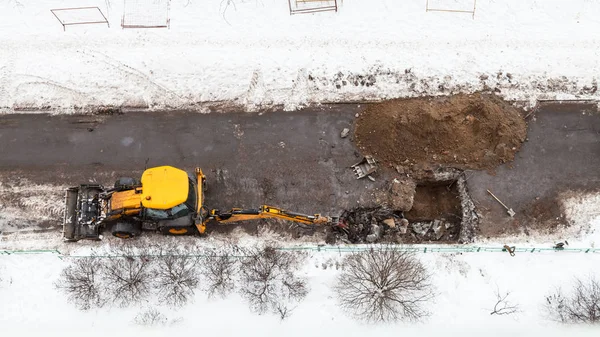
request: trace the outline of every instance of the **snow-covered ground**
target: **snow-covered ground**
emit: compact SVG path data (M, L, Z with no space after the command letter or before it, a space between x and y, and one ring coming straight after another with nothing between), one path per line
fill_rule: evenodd
M587 0L478 0L475 18L463 13L425 12L425 0L345 0L339 12L289 16L287 0L233 0L226 6L227 0L172 0L170 9L171 29L120 29L123 0L0 0L0 110L4 113L26 108L54 108L64 113L82 107L113 105L156 108L177 107L204 109L206 102L221 102L253 109L280 103L289 109L316 102L374 99L496 88L507 98L530 101L541 98L598 98L597 78L600 73L599 1ZM578 276L599 275L600 254L579 252L507 253L422 253L417 256L433 271L437 297L428 309L433 313L423 324L368 325L351 319L338 308L332 288L339 271L334 265L345 253L311 251L302 271L312 291L285 322L272 315L257 316L235 294L223 300L207 300L203 292L196 293L195 301L179 310L159 308L174 324L150 328L133 324L134 317L145 308L138 306L125 309L109 308L80 312L53 286L68 261L54 254L0 255L0 330L2 335L93 336L142 334L148 336L206 334L228 336L366 336L438 336L442 335L487 336L598 336L598 328L559 326L544 319L542 308L547 293ZM593 195L566 196L563 200L571 226L554 236L516 237L476 243L485 246L548 247L567 238L570 248L596 247L600 240L600 197ZM1 200L0 225L6 226L26 219L20 208L38 204L39 222L56 217L54 187L43 188L45 205L24 186L2 185L0 192L17 198ZM58 248L69 255L87 251L87 243L66 246L56 233L16 233L0 240L0 249L31 249ZM108 17L111 25L68 26L65 32L49 9L98 5ZM490 315L496 289L512 292L512 301L520 305L521 313L509 316ZM451 6L456 0L436 0L437 4Z
M19 229L26 228L30 230L40 229L40 225L54 225L60 222L63 212L64 192L68 186L48 184L34 184L26 179L20 177L16 177L7 182L0 182L0 232L11 232Z
M469 13L425 12L425 0L348 0L341 2L340 11L290 16L287 0L172 0L170 4L170 29L121 29L124 0L1 0L0 5L0 109L9 113L15 109L52 107L62 111L73 111L74 107L109 105L158 108L183 107L203 110L207 102L241 105L251 110L280 103L291 110L307 103L387 98L497 88L505 98L532 101L542 98L598 98L597 79L600 69L600 42L597 33L600 28L600 2L592 0L479 0L474 18ZM49 9L97 5L108 17L110 28L103 24L70 26L64 30ZM451 8L468 7L469 0L431 0L435 7Z
M245 302L235 294L223 299L207 299L205 293L198 291L193 302L178 310L157 307L173 323L155 327L138 326L133 323L135 317L152 303L122 309L118 308L94 309L86 312L77 310L54 286L62 269L69 263L69 259L62 260L53 255L22 255L0 256L2 280L0 291L0 322L4 335L20 334L54 336L78 336L84 333L89 336L129 336L134 333L146 336L199 333L223 336L304 336L308 335L361 336L367 335L389 336L404 335L437 336L441 334L472 336L505 336L509 334L517 336L561 336L568 334L579 336L598 336L598 328L582 326L572 327L560 326L547 320L542 309L546 296L556 287L568 285L575 276L584 277L597 272L600 254L566 253L555 252L532 254L524 253L511 257L506 253L468 253L463 254L439 253L420 254L419 258L434 272L435 299L427 308L432 314L423 323L411 324L407 323L372 325L355 321L339 309L332 288L340 271L334 265L344 255L333 252L312 252L301 274L309 280L310 291L305 300L298 305L288 319L281 322L278 317L268 314L261 316L252 313ZM519 305L520 313L507 316L489 315L495 303L495 292L498 287L503 292L511 291L510 302Z
M548 320L543 309L546 296L558 287L569 287L574 277L600 276L597 269L600 262L600 251L587 253L570 251L517 252L513 258L506 252L438 253L419 253L418 256L433 274L436 297L427 307L431 314L423 323L367 324L354 320L339 309L333 288L340 271L336 266L347 253L333 250L310 251L300 274L307 278L310 289L308 296L295 309L290 317L284 321L272 315L259 316L251 312L244 300L237 295L231 295L225 299L208 299L204 291L196 293L194 301L178 310L157 306L152 301L124 309L107 307L88 311L79 311L54 287L61 271L76 256L87 256L93 249L102 251L119 242L109 237L104 243L81 242L76 244L61 243L58 233L46 234L34 234L20 241L18 234L9 241L0 241L0 248L16 249L57 248L68 257L60 258L56 253L0 255L0 323L3 333L43 334L50 336L100 335L128 336L134 333L152 336L156 335L204 333L225 336L281 336L330 335L361 336L375 334L382 336L408 335L435 336L442 334L472 336L505 336L509 334L517 336L561 336L568 334L579 336L597 336L600 329L588 326L562 326ZM565 201L567 216L573 227L553 237L495 239L497 242L477 242L479 246L500 247L505 243L519 247L549 247L558 240L569 239L569 248L593 248L600 239L600 199L597 194L575 196ZM173 242L200 247L218 247L223 245L222 239L211 237L205 239L189 238L155 238L143 237L138 240L155 243ZM510 293L509 302L519 305L520 313L504 316L489 315L495 303L495 289ZM169 319L165 325L151 327L135 325L134 318L149 307L157 308ZM241 246L276 238L265 232L264 237L233 236ZM292 247L311 245L311 242L283 242L284 246Z

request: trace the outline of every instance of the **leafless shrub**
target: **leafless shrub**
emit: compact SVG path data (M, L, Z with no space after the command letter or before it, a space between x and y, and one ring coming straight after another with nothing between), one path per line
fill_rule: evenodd
M101 274L105 269L105 267L102 260L94 257L75 258L70 265L63 270L55 286L66 293L70 302L74 303L79 309L86 310L96 307L101 307L105 304L104 291L102 283Z
M230 250L225 249L221 250L209 250L205 251L206 258L201 265L200 269L203 276L207 292L209 297L218 296L223 298L230 293L234 289L235 283L234 278L237 271L238 261L233 255L234 253Z
M17 8L20 9L24 8L24 6L20 1L16 0L8 0L8 4L12 4L13 6L13 8Z
M519 312L519 308L518 304L511 303L508 299L511 293L509 292L502 294L501 293L498 286L495 293L497 299L496 303L494 307L490 313L490 315L507 315L514 314Z
M149 296L151 291L151 283L153 275L152 270L153 259L143 250L137 251L127 246L115 251L116 257L111 258L106 261L106 266L103 270L104 282L106 283L107 293L111 300L120 306L125 307L133 303L137 303L143 300Z
M549 318L555 321L567 324L574 324L578 323L591 324L596 324L600 323L600 282L594 277L590 275L589 279L576 278L573 286L570 292L565 293L559 288L546 298L545 308Z
M151 308L139 313L138 313L134 319L134 323L138 325L147 326L166 325L168 321L167 317L156 309L155 308Z
M276 313L277 313L282 321L289 317L292 313L295 308L291 308L287 305L280 302L281 303L277 303L275 309Z
M308 292L306 281L296 274L301 261L299 253L281 251L269 246L264 247L254 247L246 251L247 257L241 261L240 270L240 279L241 285L239 289L240 294L248 301L251 309L260 314L268 312L279 314L282 319L288 317L291 312L290 306L303 300Z
M176 250L169 250L161 255L156 264L156 271L155 288L158 294L160 302L175 307L179 307L185 304L192 298L199 283L198 257L187 255L185 251L174 249Z
M334 288L342 308L357 318L370 322L391 322L401 320L407 320L418 321L429 314L422 306L433 297L433 290L430 280L430 275L413 253L387 249L372 249L368 251L354 253L344 258L344 268L340 275Z

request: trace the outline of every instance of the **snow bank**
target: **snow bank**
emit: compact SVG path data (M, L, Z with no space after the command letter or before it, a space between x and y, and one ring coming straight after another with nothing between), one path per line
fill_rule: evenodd
M570 224L575 230L579 229L579 231L574 234L585 238L590 247L596 247L600 242L600 193L596 192L594 193L570 193L565 196L563 200L563 207L566 213L565 215Z
M445 94L461 91L469 92L487 88L498 91L508 99L532 101L544 98L598 98L597 77L600 72L600 41L598 37L600 2L585 0L532 0L478 1L475 17L464 13L425 12L425 1L357 0L343 2L339 12L289 16L287 0L232 0L228 7L220 0L172 0L170 8L170 29L120 29L123 1L85 0L3 0L0 5L3 18L0 23L0 107L5 113L21 109L54 108L64 112L92 106L113 105L143 108L181 108L204 109L207 103L245 106L249 110L275 105L293 109L310 103L384 99L396 97ZM108 17L110 28L103 24L62 27L49 9L84 5L99 7ZM452 4L450 0L439 0L435 5Z

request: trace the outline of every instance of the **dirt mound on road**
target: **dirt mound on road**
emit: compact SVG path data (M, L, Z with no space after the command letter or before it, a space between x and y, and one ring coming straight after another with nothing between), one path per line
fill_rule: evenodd
M355 131L355 142L363 154L370 154L382 164L393 166L398 165L413 168L432 168L440 166L468 169L491 169L499 165L513 160L526 136L527 126L518 110L497 96L479 93L470 95L463 94L447 97L398 99L370 105L357 119Z

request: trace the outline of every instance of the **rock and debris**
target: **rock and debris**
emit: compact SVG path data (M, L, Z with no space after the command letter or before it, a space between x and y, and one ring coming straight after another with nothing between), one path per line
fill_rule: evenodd
M414 197L416 189L416 184L413 179L405 178L394 178L386 187L376 191L373 195L377 204L396 211L408 211L413 207Z
M384 207L366 208L357 207L343 212L339 219L338 225L332 227L326 238L327 243L334 243L339 240L348 243L355 243L376 242L388 228L384 221L391 218L393 219L403 217L402 212L396 213Z
M414 197L416 190L416 183L411 179L393 179L390 185L389 190L389 207L393 209L398 210L408 211L412 209L414 201Z
M518 109L494 95L477 93L471 95L461 94L452 96L400 99L369 105L357 120L354 139L361 152L372 154L375 159L385 166L408 168L412 171L424 170L439 167L454 167L462 169L492 169L499 165L513 160L522 143L526 139L527 126Z
M414 238L416 242L431 241L440 241L447 242L456 241L458 238L460 230L460 225L454 222L450 222L442 220L434 220L432 221L411 223L409 226L415 235Z
M395 228L396 226L394 218L389 218L385 220L383 220L383 223L389 227L390 228Z
M404 218L400 220L399 233L402 234L406 234L408 230L409 223L407 219Z
M350 130L349 128L345 128L341 131L340 136L342 138L346 138L349 134Z
M441 219L430 221L420 221L411 223L406 219L401 211L393 211L385 207L363 208L358 207L343 212L337 225L329 228L326 237L326 242L332 244L343 242L348 244L385 242L402 243L418 243L428 241L448 242L457 240L461 224Z

